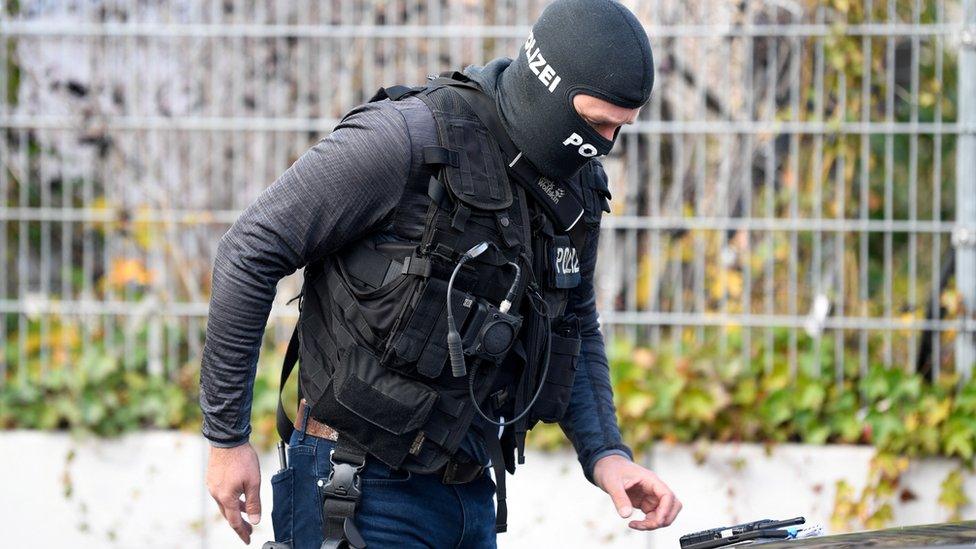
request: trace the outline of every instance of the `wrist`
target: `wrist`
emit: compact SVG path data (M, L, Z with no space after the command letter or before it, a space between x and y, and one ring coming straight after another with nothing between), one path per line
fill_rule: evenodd
M601 463L608 464L612 463L617 462L631 463L633 461L628 457L621 454L614 453L599 458L596 462L595 467L600 465Z
M249 437L245 437L237 440L216 440L205 437L211 449L230 449L244 446L249 444Z
M251 445L246 440L245 442L231 446L215 445L210 445L210 453L226 453L244 450Z
M585 470L589 476L591 476L598 462L609 456L618 456L628 461L632 461L633 459L631 453L627 450L619 448L611 448L594 453L590 459Z
M607 471L623 465L631 464L632 460L628 456L616 453L600 457L595 463L593 469L593 480L596 485L603 488L603 477Z

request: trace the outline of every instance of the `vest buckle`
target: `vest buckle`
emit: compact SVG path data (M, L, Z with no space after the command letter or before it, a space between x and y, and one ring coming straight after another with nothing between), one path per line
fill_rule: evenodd
M365 467L366 455L357 451L350 454L350 447L341 441L338 446L343 449L338 460L335 449L330 450L331 469L327 480L318 482L322 497L323 538L320 549L364 549L366 544L354 523L354 515L362 494L360 472Z
M330 454L331 469L329 475L322 488L323 493L327 497L345 500L358 501L361 496L361 480L359 474L365 464L358 465L341 461L335 461L334 449Z

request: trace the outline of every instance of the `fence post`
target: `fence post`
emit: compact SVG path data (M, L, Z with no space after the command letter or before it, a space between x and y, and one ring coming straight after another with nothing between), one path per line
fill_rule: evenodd
M963 0L964 18L959 57L958 107L960 132L957 144L956 225L953 235L956 257L956 285L963 302L965 318L956 340L956 370L967 379L971 376L976 356L976 0Z

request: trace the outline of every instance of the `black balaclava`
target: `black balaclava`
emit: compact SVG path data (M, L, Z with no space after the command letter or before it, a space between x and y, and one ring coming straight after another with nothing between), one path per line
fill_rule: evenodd
M653 59L647 35L634 14L617 2L609 0L556 0L543 11L515 60L504 70L497 84L496 100L507 131L524 156L544 175L555 180L572 177L590 158L608 154L615 142L604 138L578 115L573 105L573 97L580 93L594 96L624 108L637 108L646 103L650 95L654 78Z

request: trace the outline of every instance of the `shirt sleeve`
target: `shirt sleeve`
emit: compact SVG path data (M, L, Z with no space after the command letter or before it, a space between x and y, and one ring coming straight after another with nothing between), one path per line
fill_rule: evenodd
M605 345L598 318L594 287L594 276L597 257L601 210L597 207L595 212L588 212L588 235L581 259L581 283L570 293L568 311L576 314L580 322L581 342L580 361L566 414L560 424L562 429L574 446L586 478L593 483L593 468L598 460L609 455L620 455L632 460L632 451L623 443L617 422ZM598 177L606 177L601 168Z
M350 112L331 133L307 151L248 207L219 241L214 261L211 298L200 376L200 404L203 414L203 434L214 446L231 447L245 443L249 436L252 392L259 350L278 281L308 263L364 235L382 221L396 207L411 169L411 146L405 120L397 108L387 101L364 105Z

